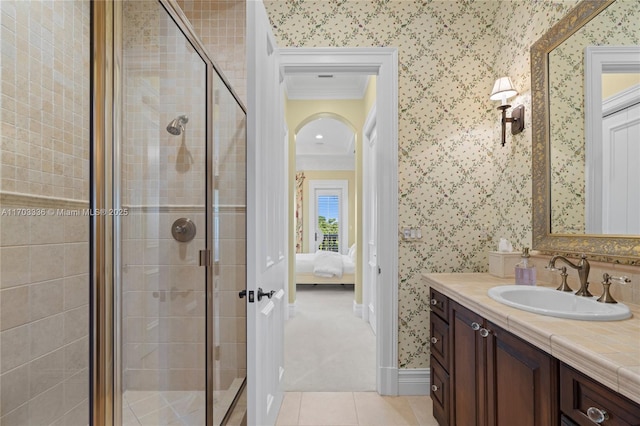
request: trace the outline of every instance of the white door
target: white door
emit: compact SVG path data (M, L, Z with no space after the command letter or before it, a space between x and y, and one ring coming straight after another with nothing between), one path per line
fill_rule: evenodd
M313 253L318 250L336 251L345 255L348 250L348 219L349 215L348 204L349 195L348 190L348 182L344 180L309 180L309 187L309 223L313 225L309 226L309 251Z
M364 219L363 227L365 232L363 239L364 243L363 257L365 261L363 280L363 300L364 304L363 317L370 325L376 335L376 283L378 275L377 246L377 197L376 148L377 137L376 122L376 110L374 106L367 119L364 129L364 148L363 155L364 159L363 184L365 190L363 215Z
M282 381L284 372L284 322L286 301L285 297L287 262L287 248L286 179L287 165L283 131L283 105L279 74L278 51L262 1L247 1L247 220L247 424L265 426L274 425L283 397Z
M640 216L637 212L640 208L640 162L640 104L636 104L603 118L602 199L602 231L606 234L640 235Z

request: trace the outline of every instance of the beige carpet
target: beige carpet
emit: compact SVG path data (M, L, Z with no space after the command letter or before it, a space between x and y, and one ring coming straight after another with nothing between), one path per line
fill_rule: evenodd
M284 385L285 391L375 391L375 336L368 324L353 314L354 285L331 285L324 284L315 286L309 285L298 285L295 314L285 325L285 372Z

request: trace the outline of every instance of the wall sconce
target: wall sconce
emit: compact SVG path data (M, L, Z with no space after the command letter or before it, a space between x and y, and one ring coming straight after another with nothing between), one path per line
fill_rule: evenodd
M512 97L518 94L514 88L510 78L508 77L502 77L496 80L492 91L490 97L491 100L501 100L502 104L497 108L502 111L502 136L501 143L503 147L506 141L505 136L507 122L511 123L511 133L514 135L524 131L524 105L517 106L512 111L512 117L506 117L506 110L512 106L507 103L507 99Z

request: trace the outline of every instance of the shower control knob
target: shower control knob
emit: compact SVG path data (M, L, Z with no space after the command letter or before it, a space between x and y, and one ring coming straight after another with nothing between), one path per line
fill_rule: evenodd
M173 237L176 241L183 242L189 242L195 237L196 233L196 228L195 224L191 219L185 218L179 218L172 224L171 231Z

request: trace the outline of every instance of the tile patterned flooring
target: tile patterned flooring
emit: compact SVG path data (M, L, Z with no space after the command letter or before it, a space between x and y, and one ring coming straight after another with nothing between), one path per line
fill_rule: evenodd
M128 390L123 394L122 417L122 426L166 426L170 425L191 426L205 425L205 396L204 391L134 391ZM214 392L214 424L219 424L233 402L243 383L244 378L237 378L230 386L228 390ZM241 424L243 416L246 411L246 392L242 391L227 424L231 426Z
M200 425L205 424L205 414L204 410L205 404L204 392L190 391L128 391L123 394L122 419L123 426Z
M401 396L397 397L381 396L374 392L286 392L276 425L279 426L439 426L431 414L432 410L431 399L427 396ZM127 391L124 396L123 405L123 426L158 426L178 425L189 426L204 425L204 394L200 392L183 392Z
M374 392L287 392L277 421L277 426L329 426L333 425L348 426L403 426L407 425L424 426L439 426L432 416L432 408L430 396L401 396L397 397L381 396Z

